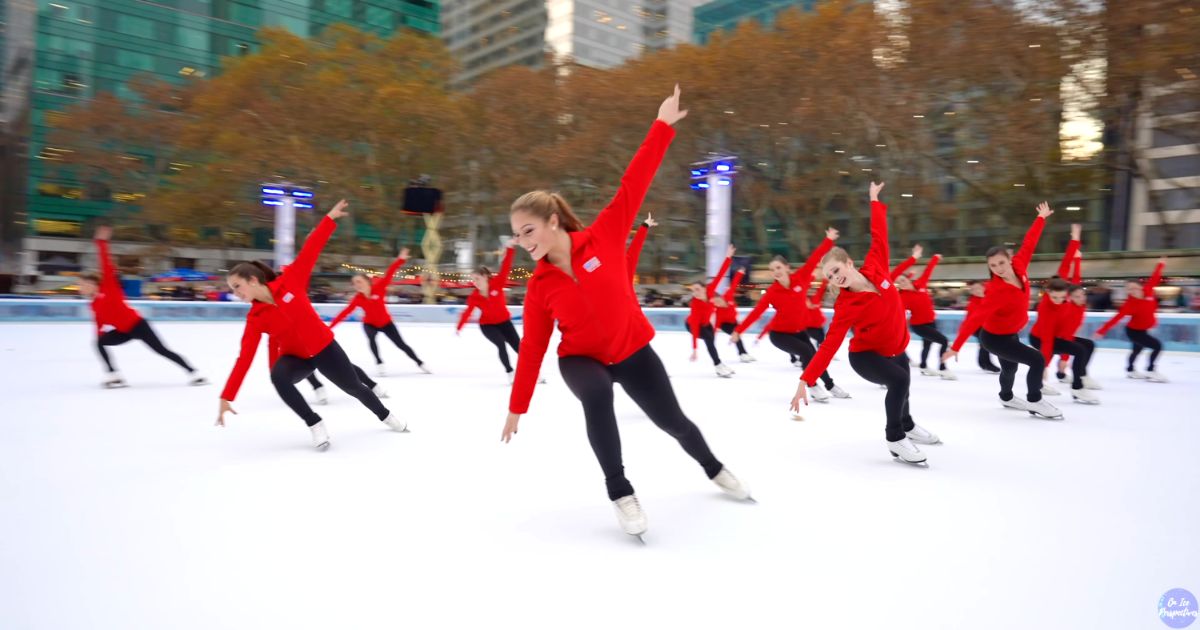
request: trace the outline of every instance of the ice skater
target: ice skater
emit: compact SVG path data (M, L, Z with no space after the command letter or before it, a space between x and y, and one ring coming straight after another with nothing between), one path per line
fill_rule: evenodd
M1029 335L1030 344L1041 352L1047 367L1056 352L1074 356L1072 367L1073 376L1072 389L1072 397L1075 402L1083 404L1098 404L1100 400L1084 386L1083 378L1087 376L1087 367L1094 351L1094 343L1088 339L1065 335L1061 329L1064 321L1070 318L1073 305L1067 300L1071 285L1060 276L1046 282L1037 310L1037 318ZM1043 394L1058 393L1052 386L1043 384L1042 388Z
M774 306L775 315L770 324L769 338L773 345L790 355L798 355L803 366L807 367L816 353L816 349L806 333L809 306L807 297L812 281L814 270L821 259L833 246L838 237L838 231L832 227L827 229L825 238L800 269L792 271L785 257L776 256L769 265L774 281L761 296L756 306L737 327L733 336L734 341L740 340L741 335L763 314L768 306ZM820 376L825 388L818 385L813 388L813 399L819 402L827 402L831 396L838 398L850 398L849 394L834 383L828 373L823 370Z
M887 448L893 456L906 463L919 464L926 462L926 456L915 444L937 444L941 439L915 423L910 412L910 369L906 352L910 336L906 326L904 305L895 284L890 280L887 208L878 198L885 183L871 183L869 187L871 244L860 268L856 267L846 251L839 247L832 248L821 260L821 274L840 291L834 305L834 314L826 338L801 375L791 406L792 412L798 414L801 401L808 405L808 388L816 386L818 376L828 365L849 332L853 332L849 350L849 363L858 374L868 381L888 387L885 402Z
M1005 246L994 246L987 251L986 258L991 275L981 306L963 322L953 345L942 357L943 362L955 357L965 342L976 330L980 330L980 343L991 353L999 357L1001 370L999 377L1001 403L1004 407L1022 410L1038 417L1057 420L1063 418L1062 412L1042 398L1042 384L1046 362L1041 353L1020 341L1019 334L1028 322L1028 308L1030 301L1030 284L1027 274L1028 266L1044 228L1046 219L1054 212L1045 201L1037 206L1037 216L1028 230L1016 255L1012 257ZM1025 400L1015 397L1012 389L1019 364L1029 366L1026 381L1027 395Z
M96 325L97 339L96 346L107 372L101 386L108 388L118 388L128 386L125 380L116 367L106 348L123 344L134 339L140 340L157 353L186 370L188 385L207 385L207 380L180 355L168 349L161 341L147 320L127 304L109 248L112 231L111 226L101 226L96 229L94 240L97 247L101 271L82 274L79 286L80 294L90 299Z
M722 362L715 345L715 330L713 324L715 313L714 303L720 283L729 269L735 249L731 244L727 251L727 256L718 272L707 286L700 283L695 283L689 286L692 296L689 306L690 310L686 323L688 329L691 334L692 353L690 358L693 362L697 360L697 339L703 339L717 375L723 378L731 378L735 372Z
M978 280L970 280L965 284L968 291L968 299L964 319L969 318L982 306L986 288L986 283ZM977 362L980 369L985 372L999 374L1001 370L991 361L991 355L981 343L977 344ZM973 335L979 342L979 334L977 330Z
M1128 378L1160 383L1164 383L1168 380L1156 370L1156 363L1162 348L1162 341L1148 333L1157 324L1156 311L1159 305L1153 291L1161 281L1167 258L1163 257L1158 262L1151 276L1144 284L1138 280L1131 280L1126 283L1127 298L1116 314L1096 332L1097 336L1102 337L1125 317L1131 317L1126 327L1126 334L1133 346L1128 359L1126 373ZM1145 374L1137 370L1135 364L1140 353L1147 348L1151 350Z
M472 273L472 281L475 288L468 297L465 308L456 326L456 334L460 334L475 308L480 310L479 327L485 338L497 348L500 360L511 384L514 370L510 363L506 345L510 346L514 352L519 353L521 340L511 320L511 316L506 303L505 291L513 263L515 238L507 244L498 274L493 275L487 267L481 266Z
M746 274L745 269L739 268L735 273L728 288L724 293L713 298L713 304L715 308L715 321L717 330L732 336L738 323L738 313L736 303L736 294L741 282ZM739 355L739 360L743 363L753 363L756 359L748 353L741 339L731 342L735 344Z
M414 350L405 343L396 327L388 310L386 301L388 289L395 274L408 258L409 250L405 247L383 274L373 280L361 273L354 275L351 280L355 293L354 297L349 303L328 325L332 329L358 308L364 309L363 330L367 337L369 346L376 363L377 374L384 377L387 373L386 366L381 357L376 339L377 334L382 333L414 362L423 373L432 373L417 355Z
M524 307L524 333L502 439L506 443L517 433L520 416L526 413L556 320L562 337L558 349L560 371L567 386L583 405L588 439L604 474L607 491L624 533L639 537L647 530L647 518L623 469L620 438L613 405L613 385L618 383L658 427L673 437L722 491L738 499L750 500L750 491L711 452L698 427L682 413L663 364L650 345L655 332L636 301L627 266L625 243L631 225L675 132L671 126L688 113L679 109L679 87L662 104L645 140L627 168L615 197L586 228L557 193L533 190L514 201L510 216L514 234L537 265L528 283Z
M406 422L390 412L362 379L361 371L354 366L309 301L308 291L311 274L320 253L336 228L336 219L347 216L345 200L340 200L316 226L291 265L277 275L270 267L258 261L240 263L232 268L227 277L228 286L238 298L252 305L247 317L239 354L221 396L217 426L225 426L225 412L238 413L231 407L256 353L262 334L268 334L271 379L280 397L309 426L314 447L322 451L330 445L328 432L321 417L313 411L294 385L318 370L341 389L357 399L391 430L406 432Z
M1082 282L1081 224L1072 224L1071 232L1072 236L1066 253L1057 274L1070 282L1067 301L1059 314L1056 335L1068 339L1076 340L1094 345L1092 340L1078 336L1086 317L1087 301L1087 294ZM1073 386L1073 378L1067 378L1066 369L1071 358L1070 354L1060 354L1056 375L1060 383ZM1099 382L1084 374L1080 380L1087 390L1098 390L1102 388Z
M912 255L893 270L892 278L899 290L904 307L909 313L909 325L911 332L922 338L922 346L919 369L922 375L929 376L936 376L946 380L957 380L957 376L947 368L941 357L945 352L949 343L947 338L936 326L936 314L933 301L928 290L928 283L934 270L941 259L941 254L935 254L927 265L919 278L912 280L906 273L921 257L924 248L919 244L912 247ZM939 368L935 370L928 367L928 357L933 344L937 344L941 347L935 357L939 362Z

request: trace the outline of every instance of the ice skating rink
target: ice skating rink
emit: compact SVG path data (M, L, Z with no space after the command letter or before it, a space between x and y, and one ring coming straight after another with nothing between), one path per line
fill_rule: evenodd
M801 422L786 409L799 371L768 343L750 347L760 362L740 365L722 334L717 341L737 376L719 380L704 355L692 364L687 334L665 331L654 340L686 412L700 426L719 459L753 487L757 505L727 500L678 446L617 391L626 467L650 521L645 547L620 532L586 439L581 409L562 383L554 358L513 443L500 443L509 387L492 348L473 324L457 338L449 326L406 326L401 333L436 373L424 376L385 340L387 405L408 419L411 434L389 432L357 402L333 388L323 414L333 441L329 452L314 452L306 427L280 401L270 386L263 346L224 429L214 428L220 390L236 355L241 324L156 323L162 340L206 372L213 385L188 388L181 371L136 341L112 351L131 388L103 391L91 324L0 324L3 406L0 416L0 629L433 628L1158 628L1157 600L1172 587L1200 592L1200 356L1166 352L1158 366L1173 382L1154 384L1123 379L1124 351L1099 350L1091 373L1104 384L1099 407L1072 404L1067 395L1049 398L1067 414L1064 422L1039 420L998 406L996 378L974 369L975 346L964 349L957 383L913 375L913 415L945 442L928 448L928 470L893 462L884 448L882 390L856 377L844 357L831 365L831 376L854 397L808 407ZM353 360L374 374L361 326L346 323L336 333Z

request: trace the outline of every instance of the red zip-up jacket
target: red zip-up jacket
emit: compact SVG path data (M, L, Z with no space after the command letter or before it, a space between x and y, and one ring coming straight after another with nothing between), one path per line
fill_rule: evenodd
M1072 341L1082 326L1086 313L1086 307L1077 305L1068 300L1058 318L1055 335L1056 337ZM1072 241L1073 248L1069 245L1067 255L1070 259L1064 257L1064 262L1060 269L1060 276L1066 277L1063 273L1065 266L1071 266L1070 283L1077 285L1082 285L1081 270L1081 258L1074 256L1079 247L1078 241ZM1065 354L1061 356L1065 362L1070 356Z
M125 297L115 267L112 262L108 241L97 239L95 243L98 249L101 268L101 280L90 306L93 312L98 336L105 326L112 326L116 331L128 333L142 320L141 316L125 302Z
M641 251L648 235L649 226L643 222L637 230L626 252L628 272L630 281L632 281L636 271Z
M370 295L365 295L357 291L347 306L330 322L329 327L333 328L360 307L364 310L363 323L379 328L385 326L393 321L387 308L386 298L388 288L399 268L403 266L406 260L402 258L396 258L382 275L371 280Z
M558 356L587 356L607 365L619 363L647 345L654 336L654 330L642 312L628 275L625 242L630 228L675 133L669 124L656 120L626 170L616 195L588 228L571 233L571 267L574 279L544 258L539 261L527 285L523 317L523 336L509 405L510 413L527 413L541 366L556 320L562 337L558 347Z
M736 326L738 318L738 313L736 303L736 293L745 274L744 269L739 269L734 275L728 288L722 296L727 306L716 308L716 324L718 328L725 324L730 323Z
M334 339L334 335L317 314L308 297L308 287L313 268L321 252L336 228L336 221L326 216L318 224L306 240L295 260L283 272L267 285L274 299L274 305L254 300L247 318L239 354L221 396L224 400L233 401L255 356L262 333L268 335L270 366L274 364L280 355L289 355L307 359L323 351Z
M822 305L827 288L828 280L823 280L820 285L812 300L814 307L808 310L806 328L822 328L827 320L822 309Z
M1053 354L1053 345L1059 329L1064 319L1069 316L1070 307L1074 306L1068 300L1061 304L1054 304L1048 294L1044 293L1039 302L1037 310L1037 318L1030 333L1040 340L1041 344L1040 350L1047 366L1050 364Z
M776 311L772 324L772 331L786 333L800 332L807 327L808 309L806 302L808 292L812 282L814 270L824 256L835 244L827 237L809 257L801 268L793 272L789 277L789 286L785 288L782 284L776 281L771 284L760 298L755 307L737 327L736 332L742 333L752 325L765 311L768 306L773 306Z
M486 298L477 288L468 296L466 306L458 322L456 329L461 330L467 322L473 310L477 308L480 310L479 324L484 325L499 324L510 320L511 316L507 307L504 289L507 284L515 251L513 247L508 247L498 272L488 280L488 294Z
M697 350L697 341L702 327L711 323L716 308L712 301L716 294L719 283L728 271L731 263L731 258L727 257L719 271L706 288L706 300L700 300L693 297L690 303L691 310L686 322L692 337L692 349Z
M881 202L871 202L871 246L859 270L877 290L858 292L841 290L835 303L833 318L824 341L800 378L810 386L815 385L819 377L826 369L848 332L853 331L850 347L851 352L874 352L886 357L893 357L906 351L909 340L909 332L905 322L905 312L899 293L890 277L887 217L887 206Z
M1144 284L1143 298L1136 298L1128 297L1116 314L1098 330L1097 334L1102 336L1118 324L1120 320L1127 316L1131 318L1127 326L1134 330L1145 331L1156 326L1156 311L1158 303L1153 291L1160 282L1164 267L1164 263L1159 263L1148 281Z
M929 293L927 288L929 280L942 256L935 254L927 265L920 277L913 281L914 290L900 290L901 298L906 310L910 313L908 322L912 325L920 325L932 323L937 319L932 298ZM899 273L893 273L892 277L893 281L898 277ZM911 262L916 260L910 257ZM901 269L902 265L896 269Z
M1021 287L1016 287L996 276L992 277L987 284L981 307L965 319L952 347L957 352L971 335L981 327L992 334L1007 335L1019 333L1027 323L1030 294L1030 288L1027 272L1029 264L1045 224L1045 220L1039 215L1025 235L1021 247L1010 263Z

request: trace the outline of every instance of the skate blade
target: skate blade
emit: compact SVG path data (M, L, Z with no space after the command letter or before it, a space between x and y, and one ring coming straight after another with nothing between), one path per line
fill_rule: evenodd
M815 399L814 397L813 401L816 402L824 404L828 404L830 400L829 398L819 399Z
M1065 420L1065 415L1061 414L1054 416L1045 415L1032 411L1027 412L1032 416L1039 419L1056 420Z
M910 462L905 460L901 458L895 453L891 453L894 459L894 461L912 466L923 467L928 467L927 460L923 460L919 462Z
M325 442L315 447L318 452L323 452L328 450L330 446L330 442Z
M200 378L190 381L189 384L191 386L201 386L208 385L209 381L205 378Z
M643 534L629 534L629 535L637 540L640 545L645 546L646 542L643 538Z
M1082 400L1077 398L1073 400L1077 404L1092 405L1096 405L1100 404L1100 401L1090 401Z
M103 388L108 389L116 389L125 388L129 385L123 382L117 383L106 383L102 385Z

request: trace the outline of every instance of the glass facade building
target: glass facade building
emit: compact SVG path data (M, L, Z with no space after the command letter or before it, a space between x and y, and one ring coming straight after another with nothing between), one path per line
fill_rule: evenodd
M818 0L715 0L695 8L693 17L694 43L705 45L713 32L734 30L742 21L755 20L767 26L772 25L779 14L785 10L795 7L805 11L812 10Z

